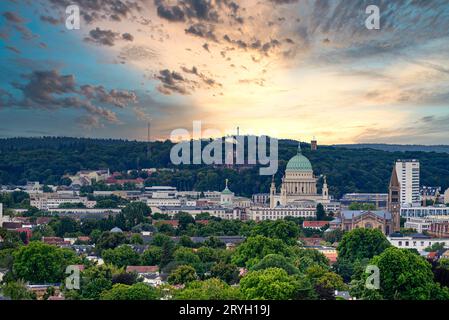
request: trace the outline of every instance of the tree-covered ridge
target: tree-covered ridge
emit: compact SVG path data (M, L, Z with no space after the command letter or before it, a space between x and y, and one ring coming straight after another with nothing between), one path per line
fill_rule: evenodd
M27 181L38 181L45 184L64 184L62 177L66 174L73 174L80 170L91 170L108 168L112 171L123 171L133 169L154 167L159 168L176 168L174 172L166 171L154 173L146 181L146 185L174 185L180 190L221 190L224 186L224 179L229 178L231 188L236 194L247 196L260 192L268 192L272 177L259 175L258 167L240 170L215 166L197 165L188 165L174 166L170 161L170 150L173 145L169 140L150 142L150 152L148 157L148 143L135 141L76 138L67 138L45 137L43 138L13 138L0 140L0 184L23 184ZM308 144L303 144L303 153L312 163L315 175L327 174L331 194L337 197L349 192L386 192L394 160L413 158L421 161L421 185L449 187L449 154L432 152L392 152L370 149L353 149L328 146L320 146L317 151L310 151ZM292 140L279 140L279 169L275 177L278 186L287 162L297 151L297 142Z

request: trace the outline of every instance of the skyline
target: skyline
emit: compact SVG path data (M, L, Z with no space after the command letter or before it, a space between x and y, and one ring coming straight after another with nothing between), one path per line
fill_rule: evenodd
M202 120L204 129L214 128L228 133L239 126L243 134L265 134L281 138L308 140L315 135L321 144L360 143L445 144L449 127L449 70L445 67L449 59L449 5L443 1L406 1L399 3L384 1L307 1L284 0L256 1L205 0L171 1L160 0L124 1L101 0L96 2L55 0L37 2L7 1L0 13L0 44L3 48L0 85L0 118L9 120L0 124L0 137L53 135L147 140L147 121L151 119L152 138L167 139L173 129L184 128L191 132L193 120ZM67 4L80 4L82 18L80 31L65 29L64 12ZM381 30L368 30L364 25L366 19L365 8L370 4L379 5L381 14Z

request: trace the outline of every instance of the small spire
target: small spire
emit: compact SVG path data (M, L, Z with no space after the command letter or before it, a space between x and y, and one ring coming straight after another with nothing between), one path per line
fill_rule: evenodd
M301 154L301 146L299 141L298 144L298 154Z
M225 179L225 189L229 188L228 187L228 179Z

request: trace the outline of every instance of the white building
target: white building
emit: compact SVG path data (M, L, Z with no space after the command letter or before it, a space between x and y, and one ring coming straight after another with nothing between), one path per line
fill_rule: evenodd
M449 188L445 191L444 196L444 202L445 204L449 204Z
M445 247L449 247L449 239L445 238L432 238L428 236L416 234L416 235L397 237L386 237L392 245L398 248L409 249L415 249L419 251L423 251L426 248L436 243L444 243Z
M397 160L395 166L396 172L400 185L400 200L401 204L406 204L416 206L420 206L420 164L418 160L413 159L411 160Z
M424 207L420 206L414 207L409 205L405 205L401 207L400 211L401 217L411 218L416 217L439 216L449 216L449 207L443 206L432 206Z
M30 205L42 210L57 209L60 205L65 203L74 204L82 203L86 208L94 208L96 204L96 201L91 201L86 197L80 197L76 196L64 195L52 193L43 193L41 194L36 194L31 196L30 201Z
M181 206L181 201L180 199L172 198L148 198L146 201L147 205L150 207L169 206Z
M417 233L422 233L426 231L429 231L431 227L431 220L427 218L408 218L404 225L405 228L413 229L417 231Z
M177 198L178 195L176 187L166 186L153 186L151 187L145 187L145 195L149 196L150 198L165 199L170 199Z
M220 217L221 218L225 218L226 214L226 209L221 207L200 207L180 206L163 206L155 208L154 213L158 212L164 214L168 214L171 218L175 215L180 212L185 212L191 215L195 218L197 214L204 213L208 213L212 216Z
M300 204L284 206L278 206L273 208L267 207L252 207L248 209L248 219L258 221L267 220L274 220L283 219L287 217L316 218L316 206L314 202L305 202Z

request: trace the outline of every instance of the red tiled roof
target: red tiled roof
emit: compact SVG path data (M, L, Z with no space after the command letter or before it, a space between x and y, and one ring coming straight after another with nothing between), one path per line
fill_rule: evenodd
M47 224L53 219L50 217L40 217L36 218L36 224L39 225L43 224Z
M428 259L436 259L437 257L437 252L429 252L427 256Z
M324 253L326 252L322 253L328 258L331 264L335 263L337 261L338 253Z
M146 273L151 273L158 272L159 268L158 266L127 266L126 271L126 272L131 273L129 272Z
M303 223L303 227L306 228L321 228L329 224L329 221L304 221Z
M196 220L196 223L207 225L209 222L209 220Z
M323 238L315 237L311 237L309 238L299 238L300 241L304 242L305 245L320 245L324 240Z

